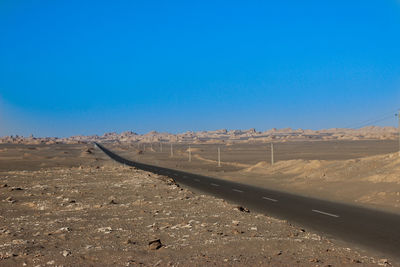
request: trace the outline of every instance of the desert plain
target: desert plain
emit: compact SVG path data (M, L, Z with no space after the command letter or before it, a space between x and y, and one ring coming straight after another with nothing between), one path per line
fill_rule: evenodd
M150 164L183 170L200 174L282 191L339 202L347 203L385 210L389 212L400 213L400 159L397 140L346 140L344 141L301 141L278 143L274 143L274 164L271 163L271 147L269 143L265 144L256 143L218 144L174 144L172 157L170 151L170 145L166 145L161 153L159 145L143 145L138 147L126 145L111 145L110 147L126 158ZM218 166L218 149L220 149L220 166ZM190 146L191 160L189 163L189 147Z
M0 266L209 266L399 266L398 260L333 239L294 223L255 212L231 203L179 185L173 179L117 164L92 145L94 141L99 141L113 151L129 159L147 163L289 192L383 210L400 214L400 190L398 142L393 129L385 130L375 128L363 135L359 133L338 134L291 131L267 133L258 133L253 130L230 134L226 131L177 135L166 135L153 132L147 135L128 133L89 137L76 137L68 139L7 137L0 146ZM274 147L274 163L271 162L271 142ZM220 166L218 166L218 148L220 152Z

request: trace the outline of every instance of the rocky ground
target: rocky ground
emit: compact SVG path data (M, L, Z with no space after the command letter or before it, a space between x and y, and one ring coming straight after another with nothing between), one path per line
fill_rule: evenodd
M79 167L54 167L30 171L0 171L0 266L7 266L128 266L132 265L157 266L338 266L354 265L359 266L386 266L398 265L390 260L377 258L352 248L348 248L307 230L294 226L287 222L256 213L214 197L199 194L181 187L169 178L118 165L100 155L98 151L86 153L85 157L97 158Z

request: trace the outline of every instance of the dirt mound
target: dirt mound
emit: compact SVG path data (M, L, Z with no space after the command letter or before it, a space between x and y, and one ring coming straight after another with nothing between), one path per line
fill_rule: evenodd
M262 161L250 167L244 169L243 171L246 172L268 172L268 169L270 169L271 165L265 161Z
M195 148L191 147L190 150L192 152L200 152L204 150L200 148ZM189 152L189 148L188 148L184 151Z
M278 162L273 165L265 161L262 161L250 167L243 170L245 172L254 172L258 173L267 174L276 172L287 173L292 173L290 174L296 173L300 174L300 173L313 171L322 168L322 161L316 160L288 160L286 161L282 161Z
M357 179L376 183L383 182L400 183L400 158L397 153L392 153L383 155L347 160L335 160L331 161L321 160L290 160L277 162L273 165L263 161L242 170L242 172L251 173L263 174L267 175L280 173L281 174L296 175L294 177L336 180L338 181L344 179Z

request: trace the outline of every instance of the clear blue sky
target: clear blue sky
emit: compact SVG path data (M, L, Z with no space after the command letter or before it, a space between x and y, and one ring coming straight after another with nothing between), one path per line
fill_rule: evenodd
M0 135L14 134L48 136L66 136L80 134L102 134L106 132L131 130L142 133L152 130L178 132L190 130L235 129L255 128L259 130L288 127L312 129L349 126L394 110L400 106L400 1L365 0L305 1L118 1L44 1L0 0ZM394 117L376 124L395 125Z

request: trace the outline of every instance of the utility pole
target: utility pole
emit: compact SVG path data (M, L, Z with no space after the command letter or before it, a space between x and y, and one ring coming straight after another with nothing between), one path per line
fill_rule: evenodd
M173 145L171 142L170 147L170 156L173 157Z
M152 143L153 142L150 143L151 147L151 152L153 150Z
M271 145L271 165L274 165L274 146L272 142Z
M188 161L191 162L191 148L190 145L188 150L189 156Z
M399 141L399 157L400 155L400 108L397 115L398 119L398 127Z
M218 167L221 167L221 163L220 152L220 147L218 147Z
M160 144L160 152L163 152L162 143L161 141Z

